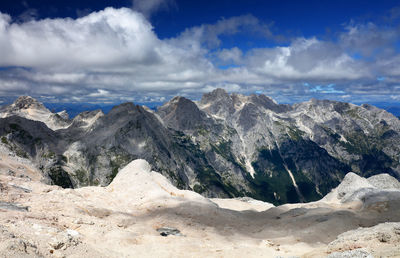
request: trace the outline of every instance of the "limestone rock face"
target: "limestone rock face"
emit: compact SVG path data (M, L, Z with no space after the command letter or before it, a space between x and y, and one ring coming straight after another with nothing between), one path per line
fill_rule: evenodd
M157 113L162 119L168 127L181 131L194 130L202 126L207 123L207 119L206 114L202 111L200 111L196 104L190 100L183 97L175 97L157 110Z
M387 174L381 174L373 176L372 176L367 179L370 184L379 189L396 189L400 190L400 182L395 178Z
M400 198L400 192L399 181L393 177L387 174L380 174L366 178L361 177L351 172L346 175L341 183L321 200L332 203L344 203L359 202L365 210L384 209L389 202L397 202Z
M142 159L133 160L123 167L107 187L92 186L75 189L66 189L40 182L43 173L28 159L10 155L5 145L0 144L0 257L128 257L132 256L149 257L325 257L398 257L400 253L400 198L400 189L392 188L393 179L384 174L375 176L374 181L383 182L380 188L371 188L363 178L351 173L346 176L344 182L336 188L350 194L364 188L370 194L351 202L335 202L324 199L315 202L290 204L276 206L249 198L209 199L192 191L178 189L165 177L152 169L151 164ZM351 188L351 182L358 186ZM9 174L10 169L16 173Z
M190 191L180 190L173 186L170 181L159 173L151 170L151 166L145 159L138 159L131 162L122 169L119 172L110 185L107 186L107 189L117 195L120 200L127 203L134 202L132 203L139 202L145 203L157 201L170 198L172 196L189 198L190 200L195 202L211 204L211 202L197 193Z
M35 99L29 96L22 96L18 98L17 99L11 106L14 110L29 109L33 109L44 110L46 109L43 104L39 102Z
M82 129L83 128L89 130L100 117L104 116L104 113L100 110L95 110L93 111L85 111L77 115L73 120L69 130L73 131L73 128L78 128Z
M337 185L348 172L353 171L362 176L370 176L376 173L387 173L399 179L399 147L394 144L399 142L399 119L385 111L369 105L357 106L352 104L334 101L312 99L307 102L291 105L279 105L267 96L261 95L244 96L239 94L229 94L220 88L210 93L204 95L198 106L222 128L224 133L219 132L220 137L216 139L214 133L212 142L214 146L221 146L225 148L216 148L218 154L223 155L242 169L247 174L252 176L246 178L255 196L269 200L273 200L277 203L319 199ZM191 133L201 146L206 146L207 141Z
M40 121L44 123L53 130L59 130L57 129L67 128L70 124L69 120L68 115L65 111L57 113L53 113L49 110L41 103L35 99L29 96L21 96L12 104L1 109L0 110L0 117L5 118L5 117L16 116L24 117L25 118L36 121Z
M62 119L67 120L69 120L69 114L64 110L57 113L57 115L59 115Z
M120 169L135 159L146 159L154 169L168 178L177 188L193 190L207 197L220 198L245 196L278 204L319 200L337 186L349 171L354 171L353 178L357 175L367 178L361 183L379 189L381 184L396 188L400 177L400 120L385 111L369 105L358 106L342 102L313 99L307 102L282 106L266 95L252 95L230 94L220 88L204 95L200 101L195 102L183 97L175 97L155 111L129 103L117 105L107 115L99 110L81 113L70 122L64 113L53 114L37 101L29 97L21 97L13 104L0 110L3 118L1 136L3 142L8 144L10 150L26 156L37 164L50 181L63 186L78 187L89 185L108 185L117 174ZM383 172L392 178L370 177ZM341 200L354 198L346 195Z

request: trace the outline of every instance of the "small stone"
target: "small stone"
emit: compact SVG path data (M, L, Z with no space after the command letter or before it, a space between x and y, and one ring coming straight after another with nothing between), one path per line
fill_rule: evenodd
M384 243L389 242L391 238L390 234L384 233L379 233L378 235L378 239L379 241Z
M79 232L76 231L71 229L67 229L66 231L68 235L72 236L73 237L78 237L79 236Z
M7 174L11 176L15 176L16 174L13 170L9 169L7 173Z
M26 212L29 211L29 207L27 206L23 206L19 204L15 203L5 202L0 201L0 209L6 209L11 210L22 211Z
M84 221L80 218L76 219L72 222L75 224L82 225L80 224L93 225L96 224L92 221Z
M61 241L57 239L53 239L53 241L48 243L49 246L55 250L57 250L61 248L66 244Z
M10 183L9 184L9 185L18 190L22 191L26 193L31 193L32 191L33 190L23 187Z
M269 240L264 240L264 244L268 246L274 246L274 243Z
M179 232L181 231L175 228L165 227L161 227L163 228L159 228L158 227L157 232L159 232L161 236L167 237L169 235L182 236L181 232Z
M79 219L75 219L73 222L73 223L78 224L83 224L83 220L80 218Z

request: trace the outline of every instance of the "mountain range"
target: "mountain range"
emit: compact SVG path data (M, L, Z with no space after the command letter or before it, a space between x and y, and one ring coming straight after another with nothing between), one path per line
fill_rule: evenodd
M126 103L113 107L106 115L100 110L82 112L70 120L66 112L53 113L35 99L27 96L19 97L13 104L0 108L0 143L14 155L30 159L42 172L46 182L72 188L93 185L108 185L121 169L131 161L139 158L147 160L155 170L167 177L177 188L193 190L207 197L238 197L247 196L276 204L313 201L320 199L338 185L347 173L351 171L363 177L369 177L382 172L400 179L400 120L386 111L370 105L356 105L342 102L312 99L307 102L292 104L279 104L266 95L253 95L229 94L220 88L204 95L200 101L194 101L179 96L172 99L156 110L130 103Z

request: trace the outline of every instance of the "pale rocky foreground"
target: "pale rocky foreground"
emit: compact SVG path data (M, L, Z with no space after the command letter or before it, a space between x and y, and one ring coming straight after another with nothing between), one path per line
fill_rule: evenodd
M207 199L193 192L175 189L160 173L151 172L150 166L145 160L135 160L122 170L108 187L86 187L78 189L65 189L40 183L40 174L29 161L3 154L0 161L0 257L278 257L400 257L400 182L387 175L380 175L365 179L349 172L341 185L320 201L306 204L291 204L275 207L270 204L245 198L241 199ZM168 228L177 229L176 235L160 236L168 232Z

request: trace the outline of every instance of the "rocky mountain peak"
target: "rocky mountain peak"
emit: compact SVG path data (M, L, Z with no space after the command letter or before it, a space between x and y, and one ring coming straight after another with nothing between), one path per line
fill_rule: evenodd
M175 97L157 110L157 114L164 120L169 127L179 130L188 130L193 129L203 123L206 118L204 112L200 111L196 104L192 101L184 97L179 96Z
M177 96L173 98L168 102L166 103L161 107L158 109L162 110L166 108L170 108L177 109L175 108L182 109L189 109L192 111L196 111L196 109L198 109L196 104L192 101L191 100L181 96Z
M64 110L57 113L57 115L59 115L62 119L67 120L69 119L69 115L66 110Z
M286 112L292 110L292 107L289 105L278 104L275 100L263 94L253 94L249 96L244 95L235 93L229 94L223 89L217 89L212 92L204 94L199 104L199 106L207 112L220 116L223 116L234 113L241 110L246 106L251 104L264 109L270 110L277 113Z
M127 102L116 106L114 106L108 114L111 115L115 115L120 113L131 112L135 110L135 105L131 102Z
M169 103L174 106L180 108L191 108L189 109L197 108L197 107L194 102L186 98L181 96L176 96L178 97L173 98Z
M4 117L3 118L16 115L17 116L23 117L31 120L40 121L44 123L53 130L59 130L57 129L67 128L70 124L67 112L61 112L56 114L47 109L44 105L35 99L29 96L21 96L12 104L3 108L0 112L0 117Z
M102 116L105 114L101 111L103 110L98 109L96 110L90 111L86 111L82 112L75 117L74 120L87 119L89 119L99 115Z
M275 100L270 97L263 94L255 95L257 94L253 94L249 96L249 101L256 105L275 112L279 113L289 111L293 108L290 105L278 104Z
M101 117L105 115L104 114L100 109L96 110L90 111L85 111L79 114L73 119L72 126L77 127L89 128L90 127Z
M166 102L171 104L174 103L185 102L183 101L188 100L184 97L180 96L176 96L174 97L168 102Z
M218 88L213 91L209 93L204 94L200 102L199 103L199 107L206 112L219 118L226 117L235 112L234 102L231 95L230 95L223 89Z
M29 96L21 96L16 99L16 101L11 105L16 109L37 109L42 110L46 109L44 105L35 99Z
M63 122L59 116L48 111L27 109L13 111L5 110L3 114L3 129L0 134L2 141L21 146L26 154L39 153L33 158L54 157L48 153L56 153L75 185L108 184L122 166L137 158L148 159L151 164L182 188L191 188L206 196L232 197L244 195L278 204L318 200L339 183L347 172L353 171L362 176L372 176L378 171L400 179L399 157L400 121L381 110L369 107L362 107L343 102L324 100L315 100L291 105L281 105L264 95L228 94L223 88L204 95L201 102L194 102L182 96L175 97L154 112L128 102L115 107L105 116L100 110L79 114L73 121ZM14 120L4 118L18 116L31 120L42 121L56 133L49 144L45 136L46 131L38 137L33 128L20 126L25 132L17 131ZM378 178L379 182L387 179Z
M221 88L218 88L209 93L207 93L202 96L201 103L204 104L224 100L231 100L230 97L230 96L225 90Z

